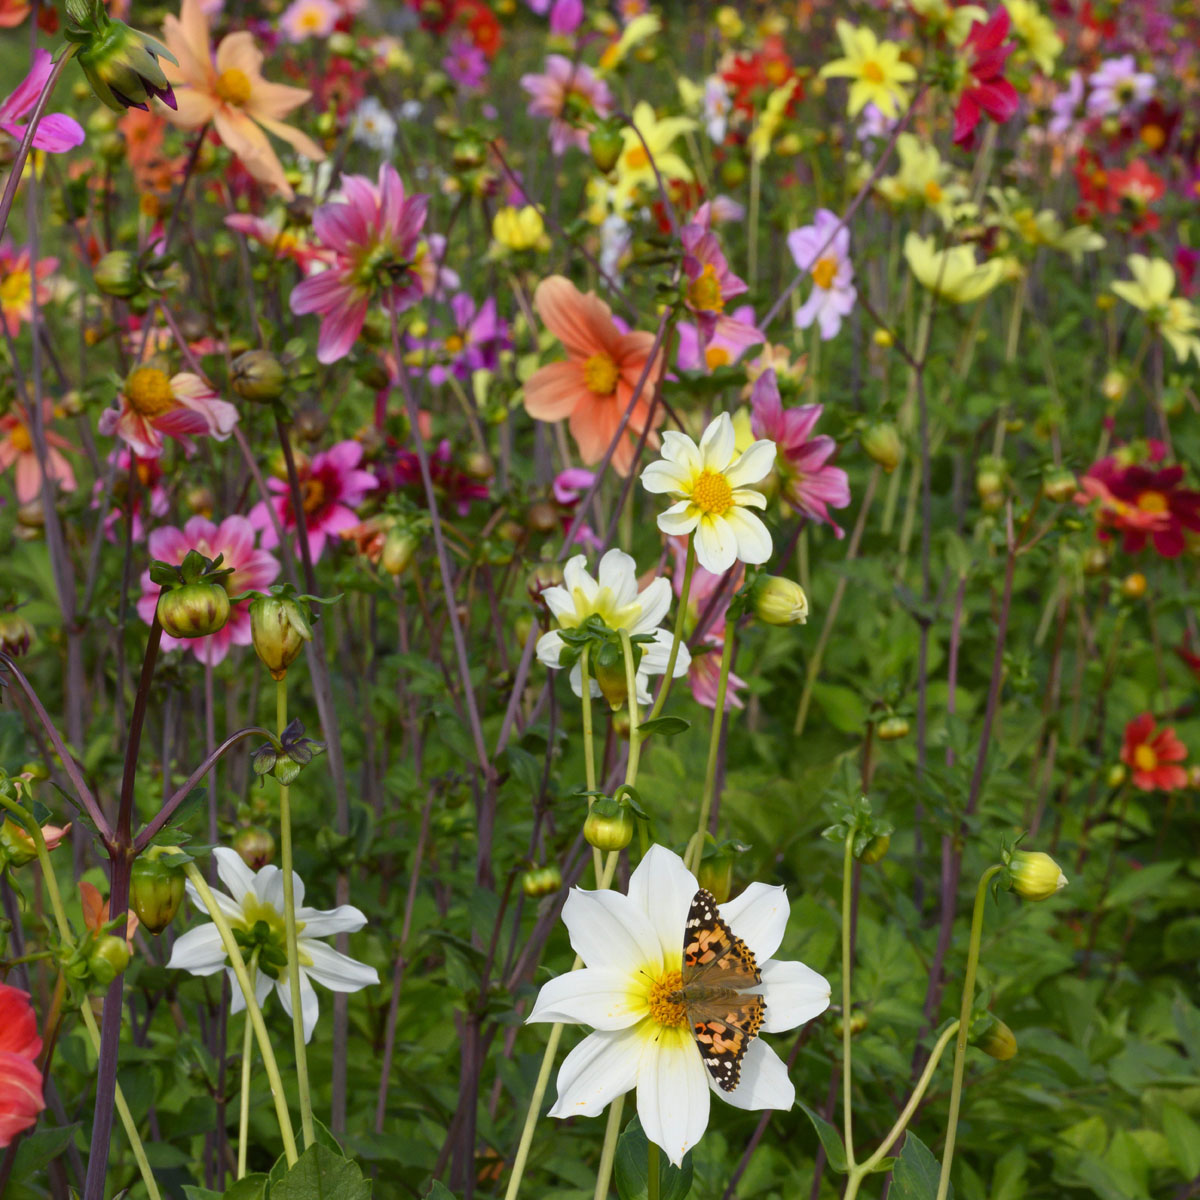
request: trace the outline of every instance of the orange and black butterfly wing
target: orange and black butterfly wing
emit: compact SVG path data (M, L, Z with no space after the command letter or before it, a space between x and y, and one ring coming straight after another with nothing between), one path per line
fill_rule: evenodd
M765 1004L761 995L731 992L725 997L713 997L688 1007L688 1018L704 1063L719 1088L729 1093L738 1086L743 1061L750 1045L759 1032L765 1017Z

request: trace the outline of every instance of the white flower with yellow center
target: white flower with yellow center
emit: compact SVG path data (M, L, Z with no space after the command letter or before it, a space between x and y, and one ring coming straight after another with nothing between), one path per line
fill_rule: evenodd
M628 892L572 890L563 908L563 920L585 968L558 977L543 985L528 1021L583 1024L594 1029L565 1059L558 1074L556 1103L549 1114L559 1118L599 1115L611 1101L636 1087L638 1116L644 1132L677 1166L706 1132L712 1093L738 1108L789 1110L796 1095L783 1061L759 1035L750 1039L740 1063L740 1078L732 1091L719 1089L687 1021L686 1006L675 998L681 983L685 926L699 883L676 853L654 844L631 875ZM772 959L783 938L789 912L785 889L753 882L740 896L718 907L721 918L754 956L762 981L747 991L762 997L764 1017L759 1033L786 1032L826 1010L831 991L825 979L800 962Z
M559 631L577 628L593 616L598 616L611 631L626 630L630 635L653 634L654 642L642 643L636 679L639 704L649 703L648 676L664 674L667 667L673 634L659 626L670 608L672 593L668 579L658 577L639 592L635 562L630 555L613 548L601 558L596 579L586 569L586 555L573 556L564 567L563 584L545 588L540 594L559 626L543 635L537 643L537 660L554 669L560 668L565 643ZM673 676L685 676L692 662L686 645L680 644ZM582 669L578 661L572 667L569 680L576 695L582 697ZM592 697L602 695L595 678L589 679Z
M662 458L647 465L640 478L647 491L668 495L677 502L657 517L658 528L672 537L694 534L697 562L711 573L722 574L737 561L754 565L767 561L773 549L770 534L761 520L747 509L767 507L763 493L750 486L766 477L775 465L775 442L761 438L737 456L735 428L728 414L723 413L709 424L698 447L687 435L671 430L662 435Z
M289 1018L292 1012L287 963L282 872L272 864L254 872L232 848L216 847L213 852L219 878L230 894L213 890L214 898L231 927L246 962L255 961L255 993L260 1008L273 986ZM311 981L338 992L353 992L380 981L375 969L348 957L316 939L363 928L367 917L356 907L345 905L326 911L303 907L304 884L293 872L302 1011L305 1039L310 1041L318 1016L318 1000ZM210 923L186 932L176 940L167 967L206 977L227 968L232 990L231 1013L244 1010L245 999L227 962L226 951L215 924ZM186 888L197 908L208 911L189 881Z

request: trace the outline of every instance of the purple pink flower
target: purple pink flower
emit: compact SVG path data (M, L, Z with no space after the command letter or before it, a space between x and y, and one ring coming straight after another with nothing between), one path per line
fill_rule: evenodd
M681 239L684 252L683 269L687 279L684 303L695 319L701 343L705 348L718 334L724 343L745 347L765 340L763 335L754 325L725 314L724 309L730 299L745 292L747 285L730 268L715 234L704 224L690 224L682 230Z
M238 420L237 409L218 395L200 376L186 372L170 376L155 366L136 367L127 377L117 407L103 412L97 425L101 434L120 437L141 457L157 457L163 452L163 435L175 438L187 445L191 435L208 435L219 441L228 438Z
M527 74L521 77L520 85L531 98L527 110L529 115L548 119L550 123L550 139L553 152L561 156L571 144L586 150L593 115L606 118L612 112L613 100L607 85L590 67L556 54L547 56L544 74Z
M817 322L822 340L829 340L839 332L843 317L852 312L857 296L853 281L853 267L849 257L849 230L836 214L826 209L818 209L812 224L791 232L787 239L789 249L799 270L812 273L813 289L808 298L795 315L796 328L806 328Z
M0 103L0 130L18 142L24 137L25 127L21 122L34 107L53 69L52 55L46 50L38 47L34 52L32 65L28 74L12 93ZM80 145L85 139L84 129L74 119L63 114L47 113L42 116L32 139L33 148L53 153L62 153Z
M488 296L479 306L468 293L458 293L449 301L454 327L442 340L428 343L428 349L441 353L448 361L445 366L440 360L430 367L429 378L432 383L440 385L450 373L460 380L467 380L473 371L481 369L494 370L498 363L500 350L509 345L507 323L497 315L495 297Z

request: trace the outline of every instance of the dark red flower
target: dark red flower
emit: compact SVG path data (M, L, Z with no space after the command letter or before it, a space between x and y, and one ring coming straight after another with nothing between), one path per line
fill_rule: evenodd
M1185 297L1190 297L1195 293L1200 282L1200 252L1188 246L1180 244L1176 249L1174 257L1174 262L1181 292Z
M1154 716L1149 713L1143 713L1128 723L1125 731L1120 759L1132 769L1132 781L1135 787L1144 791L1162 790L1169 791L1187 786L1188 774L1179 764L1187 757L1187 750L1169 725L1156 733Z
M1098 502L1100 523L1107 530L1120 530L1123 536L1123 549L1130 553L1140 552L1151 540L1156 552L1164 557L1178 557L1186 547L1185 531L1200 532L1200 492L1181 487L1183 467L1175 466L1155 470L1141 464L1123 465L1113 456L1096 462L1081 479L1081 492L1076 499L1081 503Z
M1019 98L1015 88L1004 76L1005 64L1016 46L1008 40L1011 24L1007 9L1002 7L985 22L974 22L962 47L967 71L966 85L960 96L955 110L953 140L957 145L967 142L984 113L998 123L1004 123L1015 114L1019 105Z
M488 482L469 473L453 459L450 441L443 439L429 459L430 476L440 501L449 504L459 516L466 516L474 500L486 500L489 495ZM418 456L412 451L397 448L391 463L378 462L376 469L380 481L386 489L410 488L414 490L414 498L424 505L425 498Z

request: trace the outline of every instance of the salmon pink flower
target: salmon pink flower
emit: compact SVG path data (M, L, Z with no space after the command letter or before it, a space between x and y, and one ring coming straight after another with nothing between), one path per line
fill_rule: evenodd
M1139 553L1150 540L1158 554L1170 558L1178 557L1186 547L1186 531L1200 532L1200 492L1181 487L1184 471L1179 465L1157 469L1141 464L1125 465L1114 455L1094 463L1080 480L1081 491L1074 499L1081 504L1096 503L1102 536L1109 536L1107 530L1119 530L1123 536L1123 549L1128 553Z
M752 391L752 428L757 437L768 438L776 443L778 454L776 462L783 497L793 509L812 520L830 525L840 540L845 532L836 525L829 513L829 508L844 508L851 502L847 473L828 462L836 451L836 443L828 435L812 436L816 424L823 412L823 405L805 405L787 410L783 409L775 370L770 368L759 376Z
M169 377L158 367L144 366L134 369L126 379L118 407L106 410L101 416L98 425L99 431L106 436L118 436L140 456L146 458L158 457L163 451L163 435L171 436L187 444L190 435L208 435L219 441L228 438L238 419L237 408L222 399L196 374L185 372Z
M38 855L34 839L16 820L6 817L0 824L0 867L6 864L22 866L34 861ZM63 827L47 824L40 827L47 851L51 852L58 848L70 832L72 827L70 823Z
M1016 45L1007 41L1011 26L1008 10L1002 7L986 22L975 21L961 49L965 62L966 78L955 109L953 139L960 146L968 141L984 113L1000 124L1009 120L1017 111L1019 99L1015 88L1004 76L1006 62Z
M1177 737L1173 727L1167 726L1156 732L1156 724L1152 713L1144 713L1129 722L1126 727L1120 756L1122 761L1131 768L1133 785L1143 791L1163 790L1170 791L1187 786L1188 772L1179 765L1187 756L1187 749Z
M21 416L14 412L0 417L0 472L15 466L15 491L18 504L27 504L39 496L42 486L42 471L29 428ZM75 491L76 483L72 467L61 451L74 449L66 439L48 429L48 424L53 415L53 405L48 401L43 401L43 418L47 448L47 474L64 491Z
M309 464L297 464L299 489L305 516L309 551L314 561L320 558L329 536L358 525L359 520L353 509L362 502L367 492L380 486L375 475L359 469L364 447L358 442L348 439L314 456ZM292 507L289 484L276 478L268 478L267 485L275 494L270 501L285 532L297 530L297 519ZM265 503L260 501L250 513L249 522L261 532L261 545L268 550L278 546L278 535Z
M606 83L589 67L557 54L547 56L544 74L526 74L521 77L520 85L531 98L527 111L530 116L546 118L550 121L550 142L554 155L562 155L570 145L586 150L593 116L606 117L612 112L613 100Z
M333 0L293 0L280 17L280 28L288 42L299 43L313 37L326 38L332 33L342 11Z
M567 420L585 465L599 463L613 441L653 350L654 336L646 331L623 333L614 322L609 307L593 293L583 294L563 276L552 276L542 281L535 290L534 305L546 326L566 347L568 359L541 367L524 385L524 404L531 417L545 421ZM650 403L662 366L661 349L647 375L646 381L611 460L619 475L629 475L636 445L651 418ZM652 448L658 445L658 436L651 429L646 444ZM660 409L654 415L654 426L661 424L663 415Z
M279 562L267 550L255 548L256 531L247 518L240 516L227 517L219 526L202 516L193 516L182 529L165 525L151 532L148 545L150 557L174 565L180 565L189 551L195 550L211 560L223 555L221 568L233 568L233 574L225 577L222 583L230 594L265 590L279 574ZM177 639L163 633L162 650L189 649L200 662L214 667L224 660L231 645L251 645L251 622L247 603L233 605L229 620L218 633L195 639ZM148 570L141 577L142 596L137 603L138 613L147 624L153 623L161 588L153 583Z
M78 885L84 927L98 936L110 919L110 901L102 898L98 889L86 880L81 880ZM140 923L135 911L127 910L125 940L131 954L133 950L133 937Z
M427 289L418 268L420 234L426 218L428 196L405 196L404 185L393 165L381 165L376 185L364 176L350 175L342 179L343 199L320 206L313 216L313 229L320 245L332 254L332 266L302 281L291 293L290 305L294 314L321 313L322 319L318 340L318 360L330 364L348 355L360 333L371 300L378 297L390 311L397 314L412 306Z
M32 110L48 79L53 68L52 56L46 49L39 48L34 51L32 67L26 77L9 96L0 103L0 131L19 142L23 137L26 130L21 120ZM32 142L33 148L53 153L63 153L81 144L85 137L84 129L72 118L63 114L49 113L43 115L37 126Z
M28 993L6 984L0 984L0 1148L7 1147L17 1135L34 1125L45 1106L42 1088L42 1073L35 1061L41 1052L42 1042L37 1033L36 1022Z
M766 340L757 328L725 313L724 308L729 299L745 292L748 285L731 271L715 234L705 224L692 224L683 229L681 236L684 253L683 270L687 279L684 296L685 307L695 318L702 345L706 347L717 335L725 342L745 347Z
M15 336L23 323L32 320L35 286L39 308L51 299L52 289L49 279L58 266L58 259L51 257L40 259L34 266L28 246L16 251L10 239L0 240L0 313L7 325L9 334Z
M179 128L197 129L211 122L220 138L255 179L291 200L294 194L264 129L285 141L305 157L320 162L326 155L309 137L281 120L310 97L310 91L265 81L261 73L263 57L247 30L227 35L212 54L208 23L201 0L183 0L179 19L169 14L164 21L164 39L179 65L164 64L164 70L175 89L176 112L164 106L158 111Z

